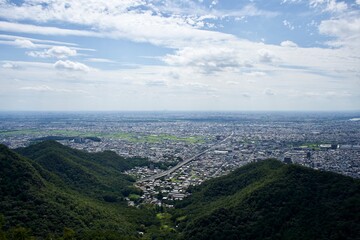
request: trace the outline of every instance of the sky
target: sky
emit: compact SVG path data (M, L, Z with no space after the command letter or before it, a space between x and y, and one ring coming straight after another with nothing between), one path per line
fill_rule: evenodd
M282 0L276 1L256 0L104 0L0 0L0 111L113 111L164 111L264 111L345 111L360 110L360 0Z

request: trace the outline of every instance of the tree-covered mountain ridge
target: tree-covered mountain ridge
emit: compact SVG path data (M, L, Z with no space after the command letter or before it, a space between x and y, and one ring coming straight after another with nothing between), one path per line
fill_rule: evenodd
M176 215L180 230L183 239L359 239L360 235L360 180L329 172L323 172L296 165L288 165L276 160L266 160L256 163L252 163L240 168L225 176L212 179L199 186L191 187L192 196L177 205L178 209Z
M53 141L46 141L24 148L12 150L0 144L0 215L5 216L0 222L0 239L30 239L31 235L36 239L260 239L360 239L360 180L328 172L323 172L295 165L286 165L276 160L267 160L249 164L235 170L227 175L209 180L198 186L190 187L191 196L175 204L175 209L165 209L165 213L159 213L155 207L143 206L139 208L127 207L124 197L132 193L141 193L133 185L134 179L122 172L136 166L147 166L149 162L142 158L125 159L109 151L98 153L89 153L70 148Z
M35 236L39 239L61 237L64 233L65 228L67 235L75 236L79 239L101 239L105 236L109 239L138 239L138 231L157 223L153 211L145 209L128 208L124 198L132 193L140 194L140 190L132 186L136 180L122 172L136 166L143 166L149 164L148 160L139 158L125 159L109 151L91 154L67 147L53 141L46 141L21 149L11 150L0 144L0 215L4 216L0 226L7 234L8 239L28 238L30 236Z

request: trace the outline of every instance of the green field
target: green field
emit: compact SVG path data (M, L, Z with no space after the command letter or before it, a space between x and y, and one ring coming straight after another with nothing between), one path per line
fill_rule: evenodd
M180 137L174 135L166 134L153 135L141 134L135 134L129 133L120 132L116 133L109 134L105 133L96 135L99 137L109 138L120 139L126 140L132 142L141 142L154 143L158 143L166 141L178 142L179 141L185 142L191 144L200 143L204 142L204 138L200 136Z
M21 129L21 130L1 131L0 132L0 136L8 137L13 136L19 136L28 135L34 137L42 136L46 135L50 135L69 136L95 136L95 135L84 132L72 130L60 130L62 129L56 130L49 130L31 129Z
M19 130L5 131L0 132L0 136L5 137L9 137L22 136L27 135L34 138L42 136L55 136L78 137L97 137L109 139L119 139L124 140L135 143L139 142L140 143L144 142L151 143L159 143L168 141L173 142L185 142L189 144L203 143L205 141L203 137L199 136L180 137L178 136L167 134L161 134L157 135L151 134L144 134L121 132L110 133L98 132L91 132L72 130L65 130L61 129L51 130L27 129L23 129Z

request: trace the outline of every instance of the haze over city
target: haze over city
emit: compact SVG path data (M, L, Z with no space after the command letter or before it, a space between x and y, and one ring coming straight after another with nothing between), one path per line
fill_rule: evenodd
M198 0L174 1L170 0L140 1L94 1L34 0L16 1L0 0L0 110L217 110L359 110L360 102L360 0L343 1L329 0L236 1L222 0Z

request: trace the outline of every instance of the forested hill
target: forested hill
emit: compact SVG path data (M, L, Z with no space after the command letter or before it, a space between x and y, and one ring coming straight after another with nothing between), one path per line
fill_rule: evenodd
M45 169L54 174L68 187L85 194L101 198L116 197L128 195L128 189L135 180L121 172L139 166L145 166L149 164L148 160L141 158L132 158L126 159L111 151L107 151L98 153L89 153L71 148L54 141L45 141L25 148L17 149L18 153L31 159L40 165ZM137 189L131 187L132 192Z
M246 165L223 177L215 178L195 187L190 187L191 196L175 204L175 209L166 209L143 205L139 208L127 207L124 197L141 192L133 186L134 180L121 172L126 169L149 164L146 159L125 159L109 151L101 153L88 153L72 149L51 140L13 151L0 144L0 239L29 239L34 236L38 239L188 239L217 239L341 239L360 239L360 180L332 173L318 171L294 165L286 165L276 160L267 160Z
M173 218L177 220L183 239L288 239L359 239L360 233L360 181L349 177L327 172L322 172L294 165L287 165L275 160L268 160L257 163L253 163L238 169L228 175L210 180L199 186L192 188L193 195L184 201L179 203L177 212Z
M0 144L0 239L3 231L5 231L9 239L18 239L13 236L35 236L42 238L49 236L62 236L64 232L68 235L76 235L80 239L128 239L137 238L139 229L148 227L156 223L155 214L146 209L128 208L123 198L131 193L136 193L140 191L133 187L134 179L120 172L138 164L143 165L148 163L143 159L132 160L122 158L111 152L92 154L86 153L63 146L56 142L44 142L22 149L18 149L17 153Z

